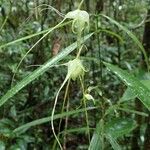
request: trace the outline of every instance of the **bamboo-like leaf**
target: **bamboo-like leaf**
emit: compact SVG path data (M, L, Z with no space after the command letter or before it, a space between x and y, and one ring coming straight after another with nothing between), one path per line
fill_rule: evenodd
M52 117L50 116L51 117L47 117L35 120L31 122L25 124L17 128L13 131L15 133L20 132L18 133L23 132L25 131L23 130L26 130L32 127L33 126L39 125L42 124L49 122L50 122ZM66 112L59 114L54 115L54 120L57 119L58 119L72 115L84 112L86 110L92 110L97 108L95 107L91 107L87 108L84 108L71 111L67 112Z
M121 101L127 101L133 99L135 99L137 96L134 92L132 88L128 87L125 91L121 99ZM141 80L139 81L143 84L150 90L150 80Z
M26 77L21 81L9 90L7 92L0 100L0 106L2 106L7 100L13 96L18 92L24 87L34 80L48 70L51 66L55 64L61 60L70 53L77 47L77 43L76 42L72 44L63 50L55 57L53 57L53 58L49 60L44 64L40 67L33 71L31 74ZM84 39L80 42L84 42L85 41L93 35L93 33L89 34L86 36L82 38Z
M105 134L110 135L115 138L117 138L129 133L136 127L136 123L133 119L125 118L116 118L114 119L113 119L107 123L106 124L104 130L105 130Z
M111 35L112 36L113 36L119 40L122 45L124 42L123 38L118 34L109 30L103 29L101 29L100 32L103 32Z
M15 40L2 45L0 45L0 51L1 49L6 47L17 43L23 41L34 37L45 33L51 30L53 30L54 27L47 29L33 34L23 37L20 38ZM56 28L59 28L64 26L70 23L72 21L68 21L68 22L63 23L59 26Z
M123 108L120 107L116 108L116 109L127 112L127 113L131 113L139 115L146 117L148 117L148 114L143 112L138 111L130 109L131 108Z
M100 134L98 134L94 133L92 139L90 143L89 149L87 150L101 150L102 149L101 146L101 138L102 138Z
M135 94L131 87L127 87L127 88L123 94L123 96L121 98L121 102L135 99L137 97L136 92Z
M103 134L102 136L103 132L103 129L102 131L103 127L103 122L104 121L100 120L96 127L95 131L92 137L88 150L102 150L103 148L102 149L103 145L102 147L103 143L102 140L103 142L103 136L102 138Z
M73 128L65 130L59 133L60 134L68 133L67 134L69 133L73 133L71 134L76 133L85 133L88 129L92 130L92 128L82 127L81 128L77 127L78 128Z
M104 63L108 68L109 69L117 75L120 79L124 81L124 82L128 87L132 88L132 92L138 97L148 110L150 110L150 90L136 78L131 75L126 71L119 68L118 67L108 63Z
M106 137L110 143L113 149L116 150L121 150L121 148L119 144L117 142L115 138L110 135L106 135Z
M116 119L112 119L110 122L106 123L106 125L104 129L106 139L110 142L111 145L114 150L121 150L121 148L119 144L117 142L117 138L129 133L136 127L136 123L135 121L128 118L114 118Z
M123 26L119 23L113 19L103 14L100 15L107 19L111 22L116 25L122 30L128 34L131 39L135 42L142 52L144 56L146 64L149 70L149 66L148 59L147 55L143 46L136 36L130 31L125 27Z

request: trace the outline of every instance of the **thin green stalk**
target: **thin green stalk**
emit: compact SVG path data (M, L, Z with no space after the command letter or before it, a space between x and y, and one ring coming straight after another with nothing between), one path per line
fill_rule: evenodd
M100 41L99 34L98 33L96 34L97 36L98 50L99 60L100 74L100 82L102 85L102 76L103 72L102 63L102 58L101 54ZM97 31L99 27L98 26L98 20L99 22L98 18L97 16L96 21L96 25Z
M81 34L83 33L80 32L80 28L77 34L77 43L78 51L80 49L81 45Z
M1 32L6 23L8 19L8 15L7 15L2 25L1 24L0 32Z
M82 0L79 5L78 8L79 9L80 9L84 1L85 0Z
M86 108L87 108L86 104L86 100L84 95L85 91L84 86L82 80L82 79L83 78L79 77L82 89L83 93L83 101L85 109L86 122L87 126L88 136L89 144L90 142L90 132L89 123L88 114Z
M77 54L76 58L79 58L83 47L83 44L79 49L78 53Z

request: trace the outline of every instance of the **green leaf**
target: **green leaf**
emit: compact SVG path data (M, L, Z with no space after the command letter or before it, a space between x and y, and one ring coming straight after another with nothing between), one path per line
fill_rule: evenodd
M104 124L102 120L98 123L96 127L96 131L94 133L92 137L92 139L90 143L89 150L99 150L103 149L104 139L103 141L104 137L105 136L112 146L114 150L121 150L120 146L119 145L116 140L116 138L117 138L129 133L130 132L136 127L136 122L133 120L127 118L127 119L120 118L116 118L110 121L104 126Z
M150 91L150 80L141 80L141 81Z
M77 43L76 42L72 44L63 50L55 57L54 57L48 61L40 67L35 70L29 75L26 77L21 81L9 90L7 92L0 100L0 106L2 106L7 100L13 96L18 92L24 87L34 80L48 70L48 69L61 60L70 53L77 47ZM89 38L94 34L92 33L90 34L89 34L82 39L85 39L80 42L82 42L86 41Z
M146 113L134 110L133 110L130 108L126 108L126 106L122 107L124 108L118 107L116 109L127 112L128 113L132 113L146 117L148 117L148 114Z
M80 134L81 133L85 133L88 129L92 130L92 128L82 127L79 128L80 127L74 128L73 128L65 130L59 133L60 134L68 133L66 134L71 133L73 134L75 131L76 135L78 132Z
M131 87L127 87L127 88L123 94L122 98L121 96L121 101L126 101L135 99L137 97L136 92L135 94Z
M110 143L113 149L116 150L121 150L121 148L117 142L115 138L114 138L110 135L106 135L106 137Z
M6 47L17 43L23 41L34 37L39 35L44 34L49 31L53 29L54 27L47 29L36 33L32 34L29 35L15 40L2 45L0 45L0 51L1 49ZM63 23L59 26L56 28L61 27L62 27L70 23L72 21L68 21L68 22Z
M47 117L39 119L33 121L23 125L17 128L12 132L16 133L19 132L23 132L33 126L34 126L46 123L50 121L51 121L51 116L49 117ZM58 119L68 116L76 114L83 112L85 112L85 110L92 110L97 108L95 107L91 107L89 108L88 108L84 109L86 108L74 110L73 111L65 112L60 114L54 115L54 120L57 119Z
M105 134L108 135L109 135L114 138L117 138L129 133L136 127L136 123L133 119L125 118L116 118L114 119L113 119L105 125L104 130L105 130Z
M116 140L118 137L122 137L122 136L131 132L136 126L136 122L134 120L127 118L117 118L113 119L106 124L104 129L105 133L105 136L110 143L114 150L121 150L121 148L117 142Z
M94 133L92 139L90 143L89 150L102 150L101 145L101 137L102 139L101 135Z
M103 149L102 146L103 136L102 138L103 134L102 136L103 131L102 130L103 126L103 122L104 121L100 120L96 127L96 129L92 137L89 148L87 149L92 150L102 150Z
M140 49L144 56L147 67L149 68L148 58L144 48L143 46L136 36L130 31L125 27L123 26L119 23L113 19L103 14L100 15L107 19L112 23L119 27L119 28L128 34L128 35L135 43Z
M150 109L150 90L136 78L131 75L126 71L119 68L118 67L108 63L104 63L109 69L117 75L120 79L124 81L124 82L128 87L132 88L133 91L145 106L149 111Z
M127 101L133 99L135 99L137 96L138 95L134 93L134 89L130 88L132 87L127 87L127 88L124 93L121 99L121 101ZM141 84L142 82L150 91L150 80L140 80Z

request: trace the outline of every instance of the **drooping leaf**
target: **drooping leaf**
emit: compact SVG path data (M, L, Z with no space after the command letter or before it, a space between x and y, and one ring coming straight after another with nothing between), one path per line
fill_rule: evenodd
M144 56L147 67L149 68L148 59L147 55L143 46L136 36L129 30L118 22L108 16L107 16L103 14L100 15L107 19L112 23L116 25L117 26L127 34L128 34L128 35L135 43L140 49Z
M108 63L104 63L108 68L110 70L116 74L128 87L132 88L133 91L145 106L149 111L150 109L150 90L136 78L134 77L126 71L119 68L118 67Z

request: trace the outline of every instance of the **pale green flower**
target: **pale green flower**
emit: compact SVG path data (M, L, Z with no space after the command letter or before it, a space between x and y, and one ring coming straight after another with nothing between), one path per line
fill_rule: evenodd
M75 29L80 31L80 32L85 28L86 24L89 29L89 15L86 11L77 9L77 10L72 11L66 14L65 18L69 18L74 20L73 21L72 28L74 32Z
M68 62L68 73L67 74L68 78L71 78L72 80L76 80L77 77L82 76L84 75L85 69L83 65L81 60L77 58Z

